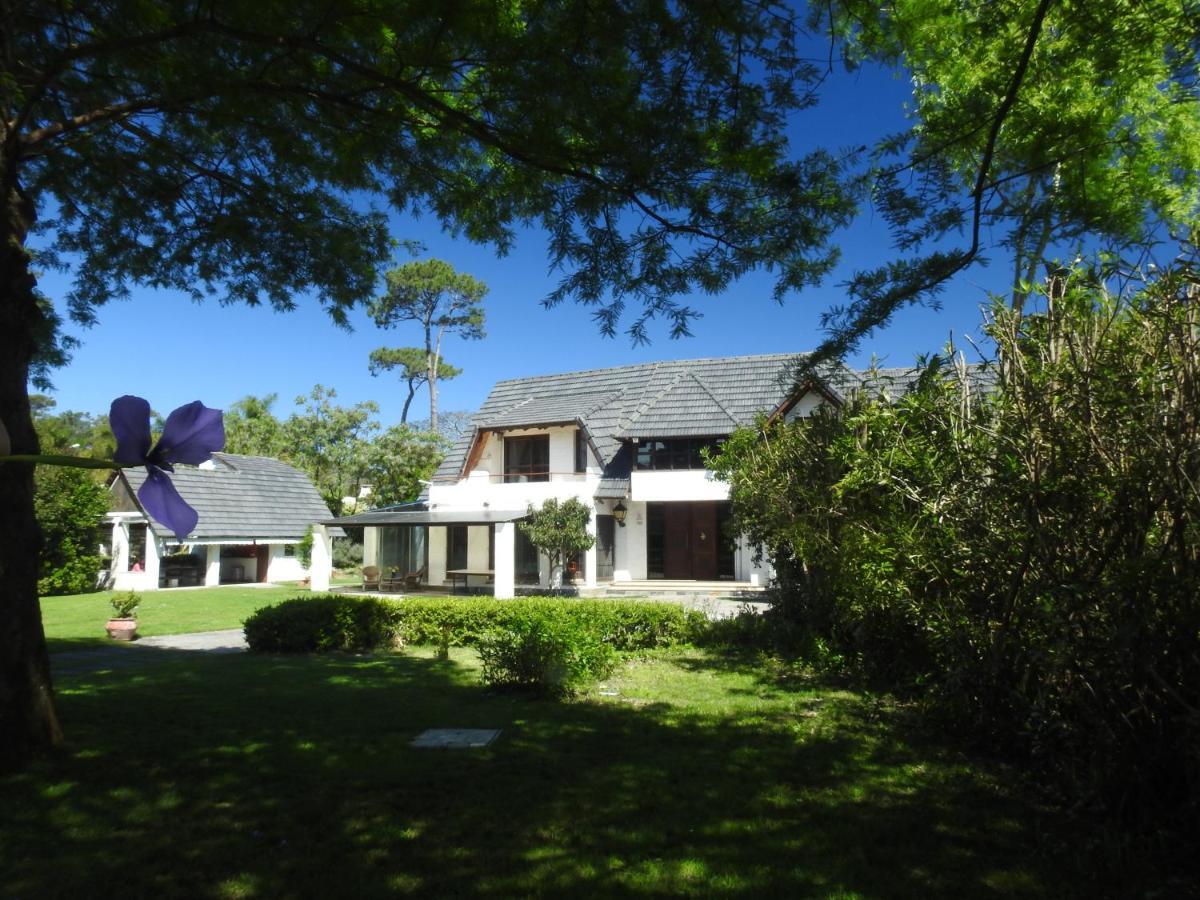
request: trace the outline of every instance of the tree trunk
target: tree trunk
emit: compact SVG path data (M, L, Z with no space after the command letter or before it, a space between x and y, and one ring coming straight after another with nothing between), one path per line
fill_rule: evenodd
M440 347L444 330L439 329L437 336L436 347L430 348L427 338L427 361L428 369L427 376L430 398L430 432L438 433L437 404L437 380L440 358Z
M401 424L403 425L407 423L407 417L409 413L410 406L415 396L416 391L416 387L414 383L414 379L409 378L407 383L408 389L408 393L402 409Z
M15 769L61 741L61 731L54 706L52 683L37 594L37 576L42 536L34 514L33 464L0 462L0 771ZM27 391L28 368L35 348L35 335L44 322L35 295L35 283L24 241L34 217L33 206L24 199L12 177L0 177L0 195L5 203L0 223L0 416L6 428L14 454L38 453Z

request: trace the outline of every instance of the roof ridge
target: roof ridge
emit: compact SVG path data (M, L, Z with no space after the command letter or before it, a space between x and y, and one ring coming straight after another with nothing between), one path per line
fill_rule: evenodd
M738 424L736 418L734 417L706 383L692 372L687 373L710 398L719 410L721 410L736 428Z
M658 360L599 368L565 371L497 380L493 385L493 390L500 385L570 376L575 376L622 371L630 371L643 368L657 369L665 366L688 365L735 360L741 361L758 360L785 359L809 355L810 351L765 354L750 354L735 356L721 356L668 360Z
M684 376L689 374L688 369L682 369L674 374L670 381L660 390L653 394L651 398L647 400L653 375L657 374L657 370L646 380L646 388L642 395L642 400L635 409L626 422L621 425L620 432L624 432L641 418L651 406L677 385Z

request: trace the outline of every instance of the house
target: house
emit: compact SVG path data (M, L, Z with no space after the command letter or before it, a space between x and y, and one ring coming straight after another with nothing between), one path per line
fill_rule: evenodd
M331 570L331 538L344 533L316 524L330 517L330 511L306 475L286 463L271 458L214 453L211 460L198 467L177 465L170 478L184 500L200 514L195 530L181 541L170 528L149 516L138 502L136 492L148 475L144 468L122 469L110 486L112 538L110 580L115 590L144 590L187 585L295 581L310 577L314 589L327 589ZM297 546L311 526L314 532L311 565L307 570L298 557Z
M422 572L431 585L493 584L496 597L513 597L518 585L549 585L549 565L515 526L531 506L550 498L577 497L594 511L589 527L597 542L573 563L574 582L585 588L659 585L666 582L721 582L749 587L764 585L772 573L750 545L730 528L729 488L704 467L702 451L716 446L736 428L753 424L760 412L790 418L809 414L822 403L840 403L864 378L839 364L824 367L797 393L789 377L794 353L651 363L498 382L475 417L474 427L447 456L419 503L326 521L326 525L364 526L364 563L398 573Z

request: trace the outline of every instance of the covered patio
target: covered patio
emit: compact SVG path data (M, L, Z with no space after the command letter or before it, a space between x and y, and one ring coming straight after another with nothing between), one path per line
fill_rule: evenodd
M515 597L517 583L539 578L536 552L531 565L529 550L515 523L526 516L526 510L432 510L421 504L406 505L325 520L320 524L332 527L360 527L364 529L364 569L377 569L378 583L373 588L384 591L398 591L415 587L441 590L489 588L497 598Z

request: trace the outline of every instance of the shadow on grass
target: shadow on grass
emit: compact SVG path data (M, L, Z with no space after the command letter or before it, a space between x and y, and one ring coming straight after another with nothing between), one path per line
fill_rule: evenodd
M889 738L884 725L849 701L816 718L687 714L663 704L582 701L561 704L487 692L478 685L474 658L464 651L448 662L409 655L379 658L219 656L144 648L151 661L144 666L104 668L59 678L60 706L70 742L62 753L22 774L0 779L0 893L11 896L195 896L228 897L449 895L628 894L969 897L1062 896L1071 893L1071 867L1038 851L1045 834L1035 811L962 763L925 757ZM501 739L484 751L423 751L408 744L427 727L503 728Z

